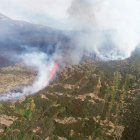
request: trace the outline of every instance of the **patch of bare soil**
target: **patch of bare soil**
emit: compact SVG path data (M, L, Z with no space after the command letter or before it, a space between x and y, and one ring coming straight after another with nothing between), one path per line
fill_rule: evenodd
M73 117L66 118L66 116L63 120L55 119L56 122L64 124L76 123L78 121Z
M5 67L1 68L0 75L0 93L3 92L7 92L11 90L15 87L18 86L31 85L33 83L35 76L34 71L35 73L35 69L28 67L24 64L23 63L19 63L14 66Z
M9 127L17 118L18 117L4 115L0 115L0 124L3 124Z
M68 140L66 138L62 137L58 137L58 140Z

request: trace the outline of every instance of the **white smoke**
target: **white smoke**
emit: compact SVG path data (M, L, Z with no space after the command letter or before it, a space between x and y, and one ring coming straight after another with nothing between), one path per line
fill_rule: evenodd
M69 6L68 12L70 16L70 20L71 19L75 21L75 26L74 30L78 28L86 31L86 33L82 33L81 37L78 37L78 41L80 46L85 48L90 52L95 52L101 59L110 60L124 59L128 57L130 57L132 51L134 51L136 47L139 43L140 27L140 2L136 0L114 0L116 1L108 0L73 0L70 7Z
M50 82L49 80L47 84L46 81L50 75L50 71L53 69L54 61L52 60L48 61L48 59L47 54L46 54L42 52L37 51L37 50L35 51L31 50L34 52L28 52L20 56L16 56L19 58L24 62L27 66L35 68L38 72L38 73L32 85L27 86L23 87L20 88L20 92L10 92L12 91L5 93L1 94L0 96L0 100L4 100L2 101L9 100L14 100L18 99L23 96L26 96L31 95L46 87L49 83ZM45 86L44 84L45 82Z

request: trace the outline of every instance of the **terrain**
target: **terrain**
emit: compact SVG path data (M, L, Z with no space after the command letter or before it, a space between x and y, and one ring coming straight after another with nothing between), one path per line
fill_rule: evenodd
M21 86L24 87L22 86L30 85L32 84L35 78L35 71L36 69L25 65L24 63L16 63L15 66L2 67L0 73L0 93L7 92L14 90L14 88Z
M130 58L124 60L112 61L103 61L95 59L94 54L84 55L80 63L76 65L67 65L63 71L57 72L48 86L32 96L22 97L18 100L14 101L0 101L0 140L115 140L139 140L140 138L140 73L140 49L135 50ZM35 69L28 67L23 63L11 57L15 54L21 54L27 51L24 46L26 45L30 48L36 48L50 55L51 56L55 51L58 41L61 45L60 49L69 48L71 37L72 37L68 31L63 31L55 30L45 26L33 24L26 22L13 20L1 14L0 15L0 92L15 91L15 87L31 85L35 77Z
M98 61L86 58L84 58L79 65L68 66L61 72L56 74L55 79L49 84L50 85L33 96L23 97L17 101L9 102L0 102L0 139L5 140L41 140L58 140L86 140L91 139L100 140L119 139L126 140L140 139L139 127L140 117L140 96L139 92L140 88L139 84L140 80L140 65L139 58L140 60L139 50L135 51L131 58L125 60L104 62L102 61Z

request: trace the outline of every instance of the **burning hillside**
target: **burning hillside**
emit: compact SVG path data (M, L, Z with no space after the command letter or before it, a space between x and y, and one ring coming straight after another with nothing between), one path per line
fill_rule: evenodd
M140 63L140 53L137 55L140 50L138 47L140 44L140 0L73 0L29 0L20 1L16 0L1 0L0 7L0 12L7 16L0 14L0 68L3 67L0 72L0 139L7 140L13 139L52 140L57 139L62 140L94 140L131 139L140 140L140 133L139 129L140 125ZM25 65L12 65L18 62L23 62ZM53 79L55 74L57 70L57 79ZM12 61L11 66L5 64ZM61 24L61 28L57 24ZM2 60L5 63L1 64Z
M0 33L1 39L0 37L1 52L6 54L4 57L8 59L10 58L14 61L23 62L29 67L36 67L38 73L31 85L23 87L20 92L16 93L12 92L8 93L8 99L14 98L17 99L21 96L33 94L37 92L41 89L46 87L53 76L56 70L56 66L55 62L59 63L64 69L67 64L70 65L79 64L85 52L90 54L94 54L94 58L99 58L104 61L113 60L122 60L127 58L131 56L132 52L135 50L139 43L139 24L140 20L139 15L140 11L139 4L137 1L134 2L130 0L127 5L121 1L115 2L108 0L105 2L101 1L83 0L72 0L67 6L65 10L67 17L66 21L71 21L68 23L73 25L66 25L72 28L68 32L68 28L65 30L54 29L42 25L34 24L23 21L17 21L0 14L0 29L2 32ZM135 10L129 5L134 4ZM51 67L50 69L46 69L46 67ZM84 9L86 4L87 10ZM25 84L25 81L20 83ZM5 98L3 97L1 100Z
M12 100L20 98L22 96L24 96L29 95L35 93L31 91L31 87L34 83L35 80L39 78L38 77L37 71L34 71L35 68L26 66L26 65L22 63L23 64L16 64L16 66L11 66L2 68L2 70L0 72L0 78L1 76L0 83L0 94L1 92L0 100ZM41 83L41 85L38 90L40 90L46 86L49 82L55 73L57 68L57 64L55 64L51 66L46 69L50 72L49 73L48 77L45 77L46 79L44 83ZM26 87L26 92L24 92L24 90ZM17 92L19 94L16 96Z

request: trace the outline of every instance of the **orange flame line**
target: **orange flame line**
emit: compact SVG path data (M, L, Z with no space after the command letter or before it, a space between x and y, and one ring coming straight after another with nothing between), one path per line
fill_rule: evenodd
M57 64L55 63L52 70L51 69L50 74L48 78L44 83L42 87L42 88L48 83L55 73L57 68Z

